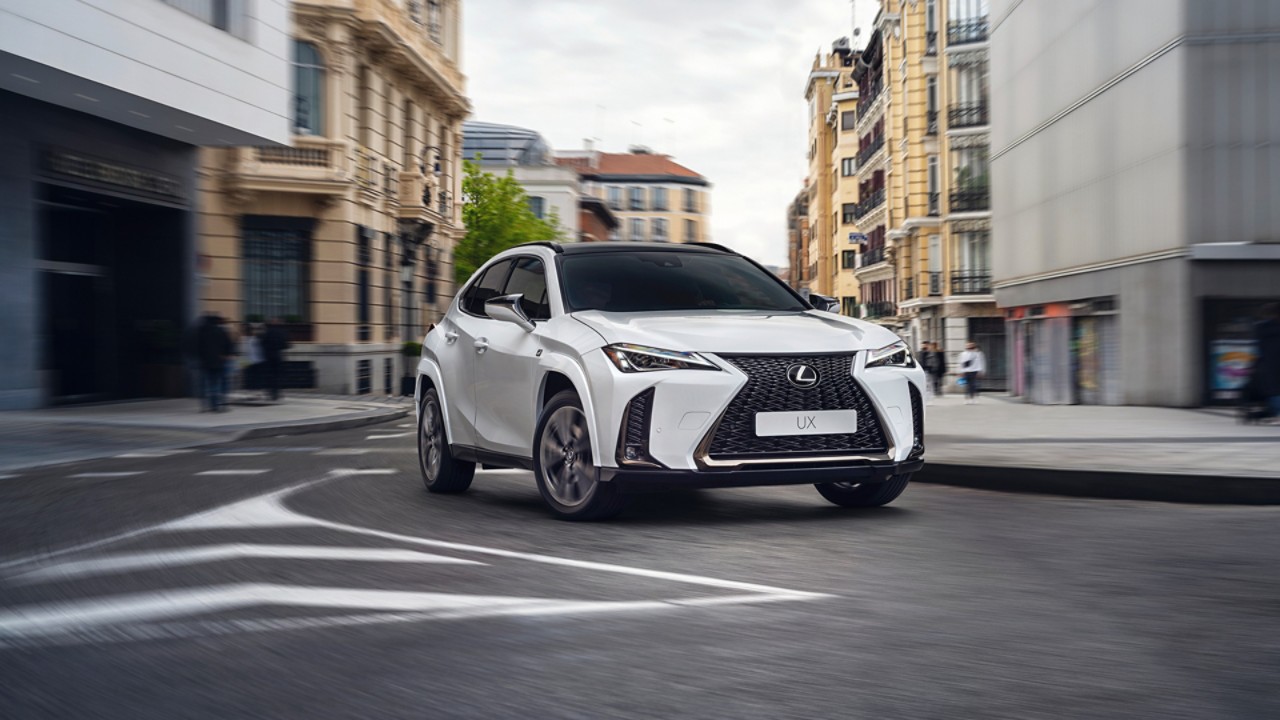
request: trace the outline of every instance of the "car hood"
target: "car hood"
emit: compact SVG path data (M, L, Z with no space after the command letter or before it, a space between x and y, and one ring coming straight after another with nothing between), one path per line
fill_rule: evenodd
M876 324L819 311L774 314L762 312L722 311L641 313L610 313L598 311L581 311L572 316L601 334L607 344L628 343L672 350L735 354L796 354L853 351L883 347L899 339L894 333Z

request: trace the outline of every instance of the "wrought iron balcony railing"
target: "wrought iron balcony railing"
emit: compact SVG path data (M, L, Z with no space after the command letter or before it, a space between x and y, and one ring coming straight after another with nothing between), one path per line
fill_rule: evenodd
M860 168L885 145L885 140L884 135L880 135L873 138L868 146L859 151L856 156L856 165Z
M883 188L875 191L867 198L855 205L854 212L855 219L860 219L871 211L884 204L886 196L885 189Z
M989 188L984 187L954 192L950 194L950 212L967 212L987 210L990 208L990 195Z
M953 21L948 24L948 45L954 45L976 43L986 41L988 37L989 27L988 18L983 17L966 20Z
M991 293L991 274L986 271L954 271L951 277L951 295L974 295Z
M885 252L883 247L879 247L863 252L859 258L859 267L862 268L868 267L885 261Z
M989 124L988 110L987 103L958 104L949 108L948 121L950 128L962 128L983 126Z
M866 304L867 313L866 318L875 318L890 317L896 315L896 307L895 303L887 301L879 301Z
M856 110L859 117L863 117L867 108L869 108L877 99L883 89L883 81L877 78L860 98L857 104Z

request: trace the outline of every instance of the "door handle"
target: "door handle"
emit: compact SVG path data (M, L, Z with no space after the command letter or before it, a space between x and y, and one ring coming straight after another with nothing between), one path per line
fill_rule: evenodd
M444 336L447 344L452 344L456 342L459 336L457 332L453 331L447 331Z
M474 346L478 354L482 354L488 349L489 345L488 341L484 338L480 338L474 342Z

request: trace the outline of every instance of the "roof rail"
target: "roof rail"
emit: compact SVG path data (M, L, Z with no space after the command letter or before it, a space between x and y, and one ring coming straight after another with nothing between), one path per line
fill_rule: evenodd
M687 243L686 244L713 249L732 254L738 254L734 250L726 246L720 244L704 242Z
M564 250L560 243L551 241L533 241L520 244L519 246L522 247L539 246L551 248L556 254L562 254Z

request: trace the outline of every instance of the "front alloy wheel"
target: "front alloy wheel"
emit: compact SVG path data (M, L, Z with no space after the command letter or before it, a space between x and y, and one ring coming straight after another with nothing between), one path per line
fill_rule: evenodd
M602 519L617 514L624 506L625 500L611 483L600 483L598 469L594 463L587 420L576 393L565 390L553 397L544 410L535 435L535 474L539 490L546 503L557 516L564 519L583 520Z
M884 482L870 483L839 482L815 484L816 489L823 497L834 504L844 507L876 507L885 505L896 499L905 489L912 475L897 475Z

